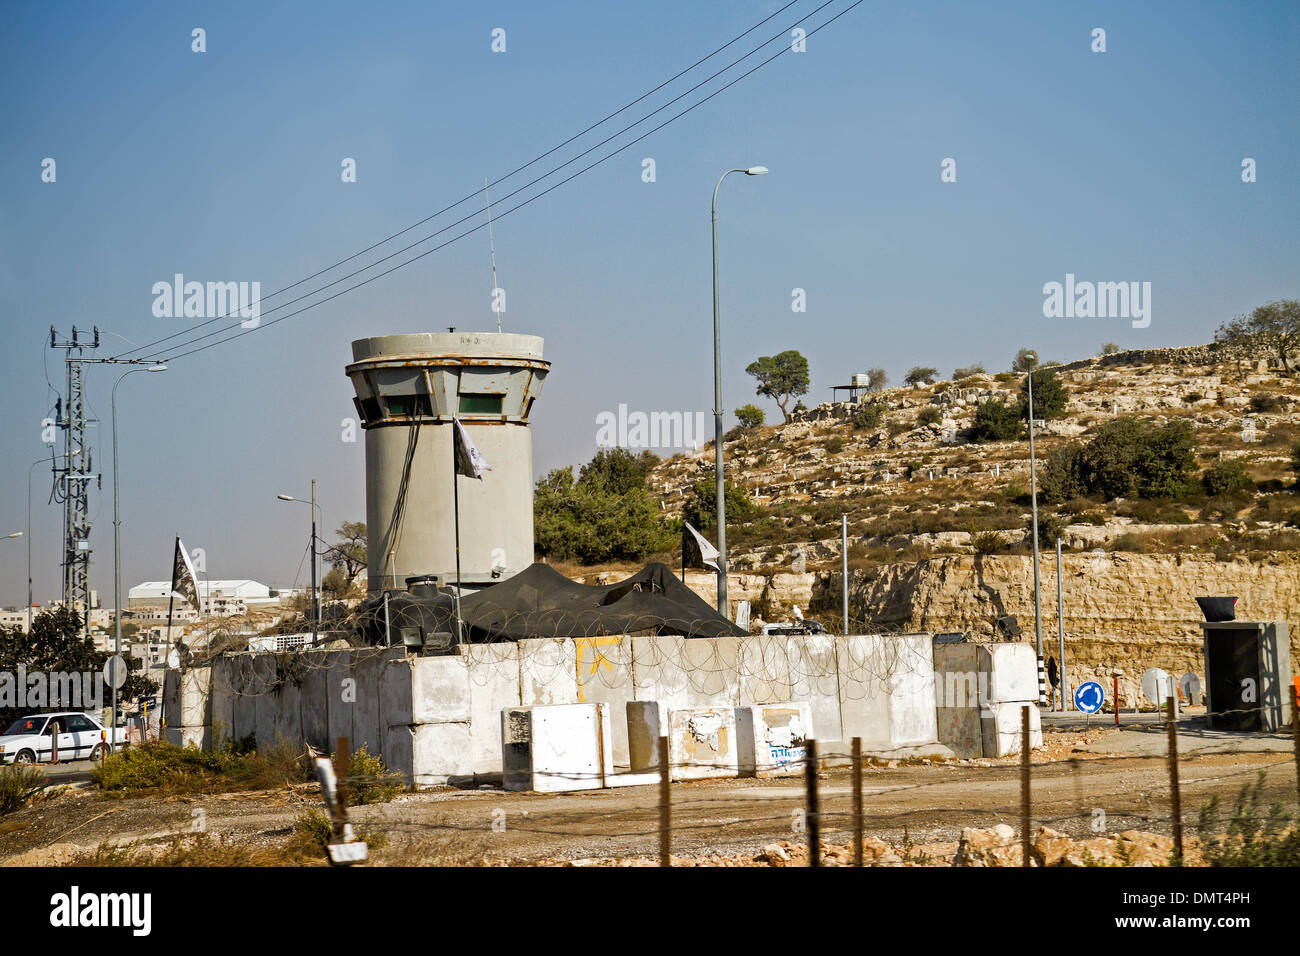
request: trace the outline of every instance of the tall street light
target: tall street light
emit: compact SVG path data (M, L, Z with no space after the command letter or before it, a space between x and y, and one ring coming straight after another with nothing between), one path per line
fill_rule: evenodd
M718 563L717 609L724 617L728 616L727 587L727 558L725 516L725 496L723 434L723 416L721 376L719 304L717 238L717 196L722 183L729 174L739 172L751 176L768 174L768 169L762 165L753 167L728 169L719 179L713 193L712 208L712 253L714 360L714 373L715 461Z
M162 372L168 368L165 364L158 364L130 369L119 376L113 387L111 397L112 414L114 525L114 655L119 658L121 654L121 625L122 617L120 544L119 464L117 432L116 390L124 378L137 372ZM119 714L119 683L115 678L113 682L112 711L112 732L110 736L110 745L114 742Z
M1036 461L1034 436L1033 385L1033 373L1037 363L1037 353L1028 351L1025 356L1028 367L1027 372L1028 404L1028 425L1031 461L1031 498L1035 616L1036 651L1037 659L1039 705L1046 706L1046 677L1045 673L1040 584L1037 499L1036 490Z
M317 642L320 618L320 608L317 590L317 561L319 554L317 544L317 513L320 512L322 525L323 523L323 511L316 503L316 479L312 479L310 504L312 508L311 553L312 627L313 645ZM299 501L308 502L290 495L279 494L276 498L286 501Z

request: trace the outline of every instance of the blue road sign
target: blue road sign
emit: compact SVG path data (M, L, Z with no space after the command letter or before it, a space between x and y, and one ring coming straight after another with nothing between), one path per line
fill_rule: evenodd
M1102 686L1094 680L1083 684L1076 689L1074 700L1079 711L1088 714L1098 713L1101 709L1104 701L1104 692Z

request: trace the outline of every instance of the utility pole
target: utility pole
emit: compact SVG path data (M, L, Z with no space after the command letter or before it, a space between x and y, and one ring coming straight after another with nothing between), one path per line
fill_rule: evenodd
M1038 521L1034 432L1033 389L1032 377L1037 358L1036 353L1030 362L1027 374L1028 384L1028 426L1031 462L1031 495L1032 517L1033 561L1036 649L1038 674L1039 706L1046 705L1046 681L1044 661L1039 562Z
M55 328L50 329L50 348L65 350L66 392L59 405L56 424L64 433L63 467L56 468L57 488L64 507L64 542L62 598L65 606L76 608L80 602L86 636L90 635L90 613L91 597L89 583L90 548L89 483L94 479L102 488L102 477L93 473L92 454L86 439L87 424L83 387L83 365L96 360L85 358L85 350L98 348L100 336L97 326L93 330L93 338L88 342L74 325L70 339L59 341Z
M1056 556L1058 603L1058 677L1060 697L1060 709L1062 713L1068 709L1069 693L1069 684L1066 678L1065 657L1065 644L1063 608L1062 546L1059 535L1056 542Z

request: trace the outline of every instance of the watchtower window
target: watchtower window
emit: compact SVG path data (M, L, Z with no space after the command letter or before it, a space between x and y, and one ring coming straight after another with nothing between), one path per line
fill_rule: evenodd
M499 415L502 413L504 396L500 394L488 394L460 393L458 408L460 413L473 414Z
M414 415L427 416L432 416L432 407L428 396L424 394L411 394L409 395L389 395L385 399L389 416L409 417Z

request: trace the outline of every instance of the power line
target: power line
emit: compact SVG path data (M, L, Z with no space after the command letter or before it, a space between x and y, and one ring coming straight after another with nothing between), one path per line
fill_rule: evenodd
M372 276L329 296L267 322L262 323L252 328L246 328L236 334L193 348L186 347L232 330L241 323L235 323L175 346L186 350L169 354L161 361L172 361L234 340L243 336L266 328L344 295L415 262L485 227L485 223L480 223L425 251L400 262L391 268ZM671 117L662 123L560 181L510 208L496 217L497 221L522 208L598 166L644 139L664 128L764 67L789 50L789 47L783 47L779 51L701 99ZM314 295L357 275L438 235L480 214L476 213L462 219L363 268L347 275L270 311L275 311ZM810 37L861 4L863 0L856 1L818 26L807 32L806 36ZM740 59L743 60L772 41L768 40ZM546 175L528 185L533 185L551 174ZM835 0L828 0L818 10L828 5ZM528 186L524 186L509 195L514 195Z
M667 80L543 153L495 180L484 188L491 188L511 178L565 147L678 80L802 0L790 0L785 5ZM262 299L270 299L323 275L458 207L479 194L477 189L455 202L422 219L315 273L268 294ZM205 327L213 322L230 317L233 311L122 353L115 358L144 350ZM818 7L813 13L823 8Z

